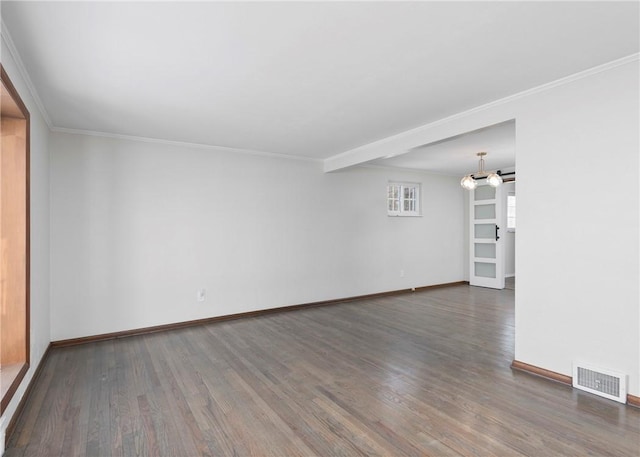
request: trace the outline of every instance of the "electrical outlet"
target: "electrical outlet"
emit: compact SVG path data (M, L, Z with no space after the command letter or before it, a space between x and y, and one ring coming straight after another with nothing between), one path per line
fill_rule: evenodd
M201 302L205 301L206 295L206 289L202 288L204 289L199 289L197 292L197 301L200 302Z
M400 270L400 277L404 277L405 275L405 274L404 270Z

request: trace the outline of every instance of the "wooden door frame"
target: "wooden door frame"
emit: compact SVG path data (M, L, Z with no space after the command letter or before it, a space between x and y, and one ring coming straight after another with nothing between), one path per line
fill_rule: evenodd
M30 115L28 110L18 93L1 63L0 64L0 70L1 82L5 87L22 114L26 123L25 142L25 264L26 268L25 275L25 319L26 323L25 334L25 362L6 393L1 400L0 405L0 414L4 414L5 410L10 402L27 372L30 364Z

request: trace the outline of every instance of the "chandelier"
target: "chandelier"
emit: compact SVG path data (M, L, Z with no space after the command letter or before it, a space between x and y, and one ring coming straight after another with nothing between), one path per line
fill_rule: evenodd
M503 181L499 171L495 172L489 172L485 171L485 164L484 157L488 154L485 152L479 152L476 154L479 158L479 168L477 172L472 174L469 174L463 177L460 183L463 188L467 190L473 190L477 188L478 184L478 179L486 178L488 184L493 187L497 187L501 185Z

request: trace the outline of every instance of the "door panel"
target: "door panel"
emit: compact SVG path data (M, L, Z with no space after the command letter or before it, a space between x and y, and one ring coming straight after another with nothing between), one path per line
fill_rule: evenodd
M495 188L482 182L471 194L469 199L470 229L470 285L500 289L504 289L504 262L503 245L501 233L503 207L501 199L502 195L502 186Z

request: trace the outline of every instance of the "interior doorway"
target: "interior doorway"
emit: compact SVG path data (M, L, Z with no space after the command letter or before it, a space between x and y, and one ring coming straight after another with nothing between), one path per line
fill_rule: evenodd
M1 81L1 145L0 168L0 381L2 393L1 413L3 413L26 373L29 366L29 337L30 333L29 304L29 166L29 113L4 69L0 65Z

